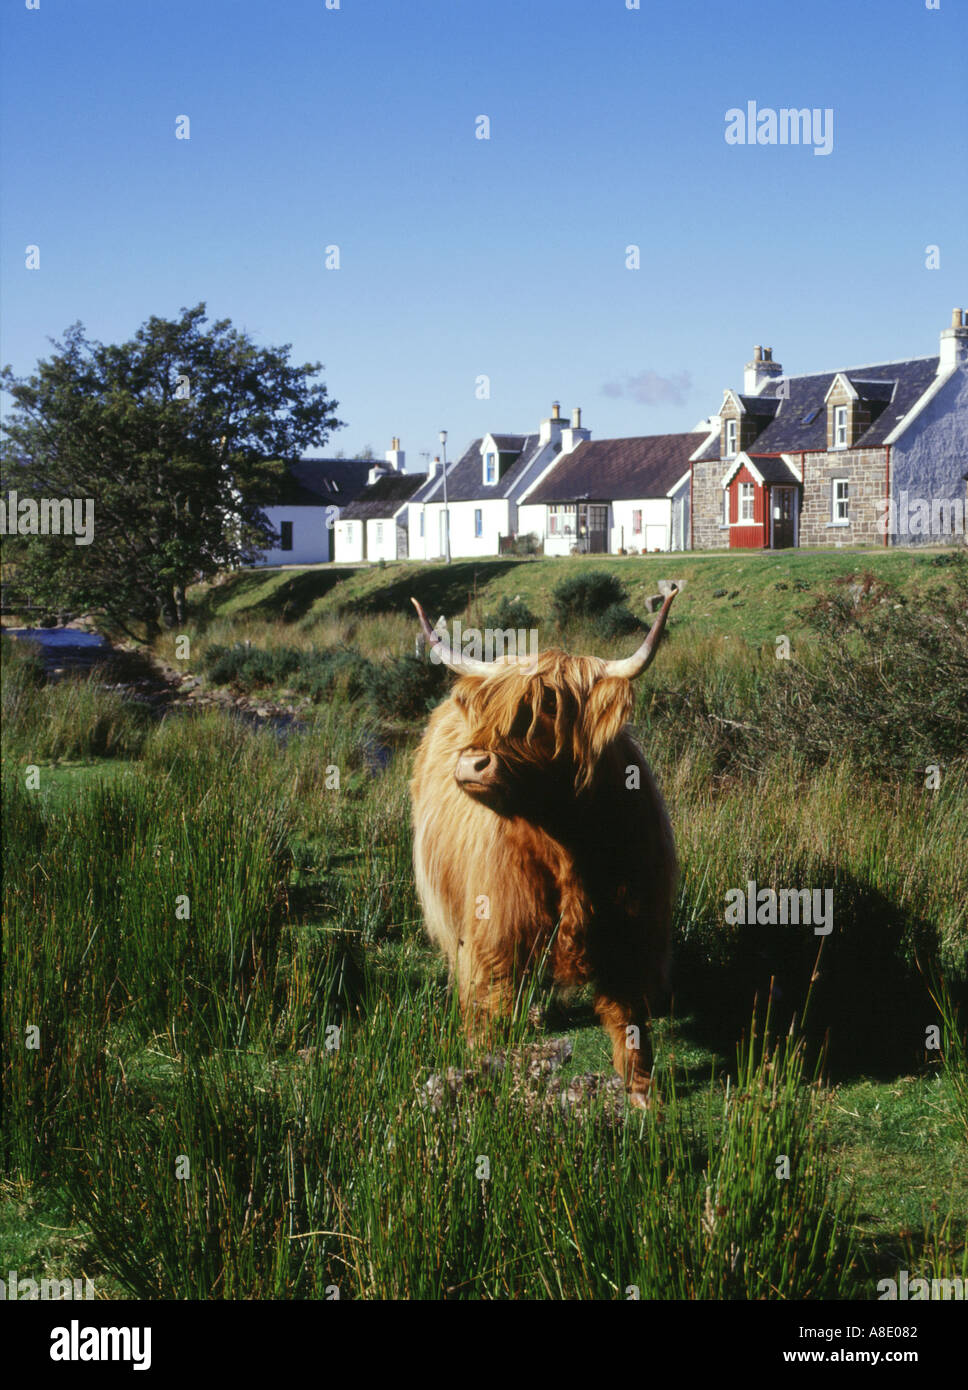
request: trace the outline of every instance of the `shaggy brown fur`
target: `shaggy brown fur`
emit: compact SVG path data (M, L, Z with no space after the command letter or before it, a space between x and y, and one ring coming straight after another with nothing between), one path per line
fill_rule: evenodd
M614 1065L636 1105L648 1105L652 1059L649 1018L666 991L676 860L670 820L642 753L625 726L633 705L629 680L606 675L604 661L548 650L531 666L495 663L492 674L462 676L448 700L434 711L416 757L412 790L416 882L430 936L446 954L471 1034L478 1033L489 1017L511 1010L521 978L548 950L553 980L564 985L593 980L597 1014L612 1039ZM468 759L483 766L480 783L468 779Z

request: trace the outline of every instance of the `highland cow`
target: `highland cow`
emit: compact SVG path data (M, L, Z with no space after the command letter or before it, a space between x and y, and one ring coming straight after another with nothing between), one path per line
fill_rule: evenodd
M470 1036L486 1031L488 1020L512 1012L525 976L544 960L555 983L566 986L592 981L596 1013L612 1041L614 1065L635 1105L649 1106L652 1068L651 1015L665 998L677 864L670 819L644 757L627 726L633 703L631 682L652 661L676 588L672 589L644 643L631 658L617 661L571 656L553 648L533 657L483 662L462 657L431 627L419 603L413 601L434 656L461 676L448 699L434 711L417 753L412 784L415 875L428 933L446 955Z

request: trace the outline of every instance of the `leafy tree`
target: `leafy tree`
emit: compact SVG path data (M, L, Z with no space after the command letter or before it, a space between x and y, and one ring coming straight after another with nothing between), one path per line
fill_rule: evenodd
M0 381L15 403L3 431L3 493L15 488L20 497L93 499L94 537L90 545L76 545L74 536L16 536L5 543L4 558L14 562L15 584L35 601L56 608L101 608L125 630L132 619L144 624L148 637L184 621L187 585L225 567L250 562L276 538L261 509L275 501L286 464L342 426L323 383L313 381L322 364L292 365L289 346L262 348L224 319L207 326L204 303L171 320L151 317L128 342L113 346L89 341L80 322L69 328L49 359L40 361L33 376L18 380L6 366Z

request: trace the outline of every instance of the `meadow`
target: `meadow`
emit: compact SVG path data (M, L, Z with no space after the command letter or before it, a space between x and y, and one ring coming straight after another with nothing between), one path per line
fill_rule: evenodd
M963 553L689 556L237 572L193 593L191 623L157 641L156 657L214 687L295 712L285 728L254 727L226 709L173 709L160 720L93 675L47 684L28 648L3 641L4 1021L0 1250L21 1277L89 1277L102 1298L873 1299L882 1277L968 1278L968 855L968 560ZM609 1049L584 992L553 1000L536 980L491 1060L468 1050L442 964L426 943L413 886L407 782L421 726L449 678L415 653L411 596L467 626L537 626L541 645L625 655L660 578L685 578L656 662L636 686L635 726L670 807L681 861L672 1010L655 1025L660 1110L632 1112L611 1080ZM801 925L728 922L726 895L752 881L761 887L832 889L835 911L829 938ZM563 605L560 585L610 574L625 597L579 583Z

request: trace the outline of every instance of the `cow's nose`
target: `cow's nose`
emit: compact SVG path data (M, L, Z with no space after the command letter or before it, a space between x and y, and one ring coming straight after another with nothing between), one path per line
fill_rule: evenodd
M459 756L455 775L459 783L474 783L487 786L494 781L497 773L497 760L494 754L483 750L468 750Z

